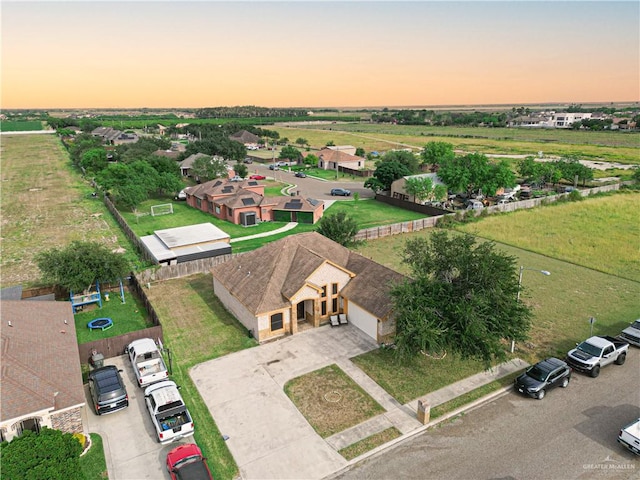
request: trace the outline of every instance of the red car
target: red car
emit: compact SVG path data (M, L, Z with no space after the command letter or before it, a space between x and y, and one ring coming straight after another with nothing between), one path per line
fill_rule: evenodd
M211 473L199 447L195 444L183 444L170 451L167 455L167 468L172 480L213 480Z
M248 178L255 180L265 180L266 178L265 176L257 174L253 174L255 175L252 175Z

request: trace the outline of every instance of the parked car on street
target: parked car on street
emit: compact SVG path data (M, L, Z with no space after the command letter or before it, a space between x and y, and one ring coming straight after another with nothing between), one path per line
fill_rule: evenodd
M256 174L249 176L249 179L256 180L264 180L267 178L264 175Z
M241 176L236 175L236 176L231 177L230 180L232 182L240 182L244 180Z
M305 173L301 171L297 171L295 174L295 176L301 178L305 178L307 177L306 173Z
M116 366L110 365L95 369L89 373L88 378L89 389L95 413L98 415L113 413L128 407L129 403L127 392L119 370Z
M571 375L571 368L563 361L556 358L550 357L530 367L522 374L515 379L515 389L519 392L540 400L544 398L547 391L559 386L563 388L567 387L570 381Z
M638 419L622 428L620 431L618 438L618 442L637 455L640 455L640 417Z
M271 170L280 170L280 167L276 164L270 164L268 168Z
M172 480L213 480L212 476L205 457L203 457L201 450L195 443L181 445L173 449L167 454L166 463L167 468Z
M187 198L185 190L181 190L175 197L176 200L186 200Z
M252 159L247 157L243 161L243 163L248 164L252 164L253 162L253 160Z
M629 343L638 347L640 347L640 319L637 319L628 327L623 330L618 336L618 338Z
M339 188L334 188L332 189L331 190L331 195L334 196L349 196L351 195L351 191L347 189Z
M594 378L598 376L601 368L612 363L619 365L624 364L629 346L627 342L618 340L609 336L593 336L579 344L578 343L576 348L568 352L566 361L572 368L581 372L587 373Z

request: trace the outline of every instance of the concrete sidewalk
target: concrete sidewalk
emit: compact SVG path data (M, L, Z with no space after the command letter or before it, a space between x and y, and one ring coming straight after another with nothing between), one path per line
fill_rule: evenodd
M355 327L349 325L336 328L326 326L310 330L250 349L241 351L197 365L191 369L190 375L223 435L228 437L227 443L244 479L321 479L344 470L359 461L423 431L438 422L458 413L454 412L426 425L417 420L417 399L406 404L401 404L354 364L349 359L378 347L373 340ZM335 363L385 409L384 413L326 439L320 438L284 392L284 385L291 379L319 369ZM431 408L511 373L523 369L527 364L519 360L512 360L489 371L477 374L423 397ZM402 435L394 440L350 461L339 455L339 450L390 427L396 427Z
M278 229L270 231L252 235L246 236L230 239L230 243L233 243L241 241L264 237L273 235L288 231L296 227L299 224L296 222L290 222L286 225Z

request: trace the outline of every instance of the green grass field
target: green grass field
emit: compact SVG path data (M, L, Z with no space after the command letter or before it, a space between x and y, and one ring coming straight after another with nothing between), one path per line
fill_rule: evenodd
M367 152L375 151L384 152L392 149L411 148L417 152L429 142L438 141L452 144L456 150L466 152L477 152L487 154L536 155L541 152L548 156L568 157L573 156L582 159L607 161L631 164L639 164L640 133L636 132L625 133L613 132L576 132L558 129L540 130L475 128L396 126L388 125L350 124L343 123L328 126L290 127L274 126L280 135L290 138L305 137L313 148L321 148L329 141L333 141L337 146L346 144L362 148Z
M9 132L32 131L39 131L44 129L42 121L2 121L0 124L0 131Z
M541 254L614 275L634 280L640 282L640 223L638 213L640 202L640 192L635 191L591 198L578 202L551 204L540 208L523 210L500 215L491 215L478 222L457 226L458 230Z

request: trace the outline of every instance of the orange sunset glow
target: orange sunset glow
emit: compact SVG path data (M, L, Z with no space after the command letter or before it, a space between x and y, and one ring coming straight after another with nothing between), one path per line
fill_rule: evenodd
M132 108L193 107L235 105L285 106L337 106L503 104L514 103L638 101L640 86L640 3L627 1L619 2L259 2L16 2L7 2L2 5L2 108Z

